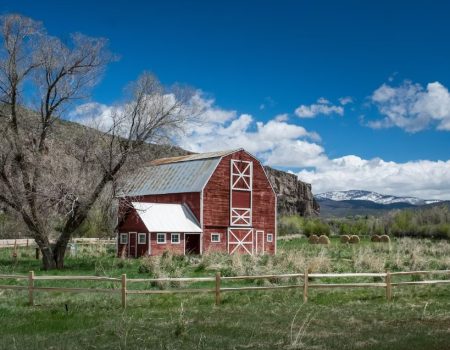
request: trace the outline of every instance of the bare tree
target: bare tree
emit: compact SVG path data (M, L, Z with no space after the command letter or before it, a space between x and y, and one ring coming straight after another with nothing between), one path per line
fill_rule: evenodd
M190 91L185 89L166 90L153 75L145 73L128 88L127 100L112 109L106 125L99 125L103 132L87 127L82 137L59 144L50 137L55 126L73 102L89 96L89 91L99 79L104 68L112 57L106 47L106 40L91 38L79 34L73 35L71 44L67 45L58 39L47 35L41 24L19 15L8 15L1 19L1 31L3 46L0 56L0 89L1 95L0 124L2 132L0 143L0 202L17 212L33 236L43 255L44 269L63 268L66 248L71 237L80 227L96 203L104 196L111 200L112 189L126 163L138 154L146 143L158 143L173 136L195 112L190 100ZM52 245L49 238L53 235L57 244Z

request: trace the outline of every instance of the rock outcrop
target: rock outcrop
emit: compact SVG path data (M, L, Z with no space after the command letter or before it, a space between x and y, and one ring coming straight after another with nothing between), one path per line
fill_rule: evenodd
M306 183L299 180L296 175L271 168L266 166L265 169L271 183L277 193L278 203L278 215L288 215L315 216L319 215L320 211L320 207L313 195L311 189L311 184Z

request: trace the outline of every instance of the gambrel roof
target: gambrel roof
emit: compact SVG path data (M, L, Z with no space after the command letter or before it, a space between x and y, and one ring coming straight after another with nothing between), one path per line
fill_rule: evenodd
M149 166L142 168L136 170L135 174L130 177L124 186L119 196L126 196L131 197L136 196L178 193L195 192L201 192L219 163L222 157L242 150L243 149L195 154L184 156L159 159L151 162Z

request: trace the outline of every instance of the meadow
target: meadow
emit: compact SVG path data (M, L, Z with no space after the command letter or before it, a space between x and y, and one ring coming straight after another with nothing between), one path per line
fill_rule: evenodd
M223 349L448 349L450 342L450 290L448 285L432 286L411 286L395 288L392 302L386 302L383 289L351 289L311 290L308 303L303 303L301 289L223 293L221 306L215 306L213 294L130 296L127 309L122 310L119 295L56 293L36 292L34 307L27 306L27 292L0 290L0 349ZM115 259L113 247L81 247L75 256L68 256L65 270L46 272L40 270L41 263L34 259L33 249L20 248L17 262L11 259L11 250L0 250L0 274L14 273L19 274L34 270L36 274L87 275L118 277L125 272L129 278L157 277L212 276L218 270L224 276L303 272L306 267L311 272L371 272L450 269L450 245L448 241L402 238L395 239L389 244L372 243L364 239L357 245L342 244L334 238L329 246L309 245L304 237L279 240L277 256L230 256L223 254L207 254L201 257L178 257L170 254L135 260ZM41 285L88 285L93 282L51 281L40 281ZM186 287L160 283L139 287L161 289ZM254 286L262 282L255 280L246 283ZM104 287L111 287L109 282L102 282ZM264 285L280 281L263 281ZM2 283L19 283L14 281L2 281Z

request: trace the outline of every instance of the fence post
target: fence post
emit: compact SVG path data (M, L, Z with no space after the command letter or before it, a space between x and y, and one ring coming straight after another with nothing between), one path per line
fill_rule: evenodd
M215 304L218 305L220 304L221 300L220 290L221 286L221 274L220 272L216 272L215 279Z
M34 304L34 297L33 293L34 283L34 271L29 271L28 282L29 301L29 303L32 307Z
M303 300L305 304L308 300L308 270L306 267L304 274L303 294Z
M392 295L392 294L391 275L389 271L390 270L386 270L385 285L386 283L386 297L387 301L391 301Z
M127 279L126 274L122 274L121 283L121 295L122 307L125 308L126 308L126 303L127 285Z

